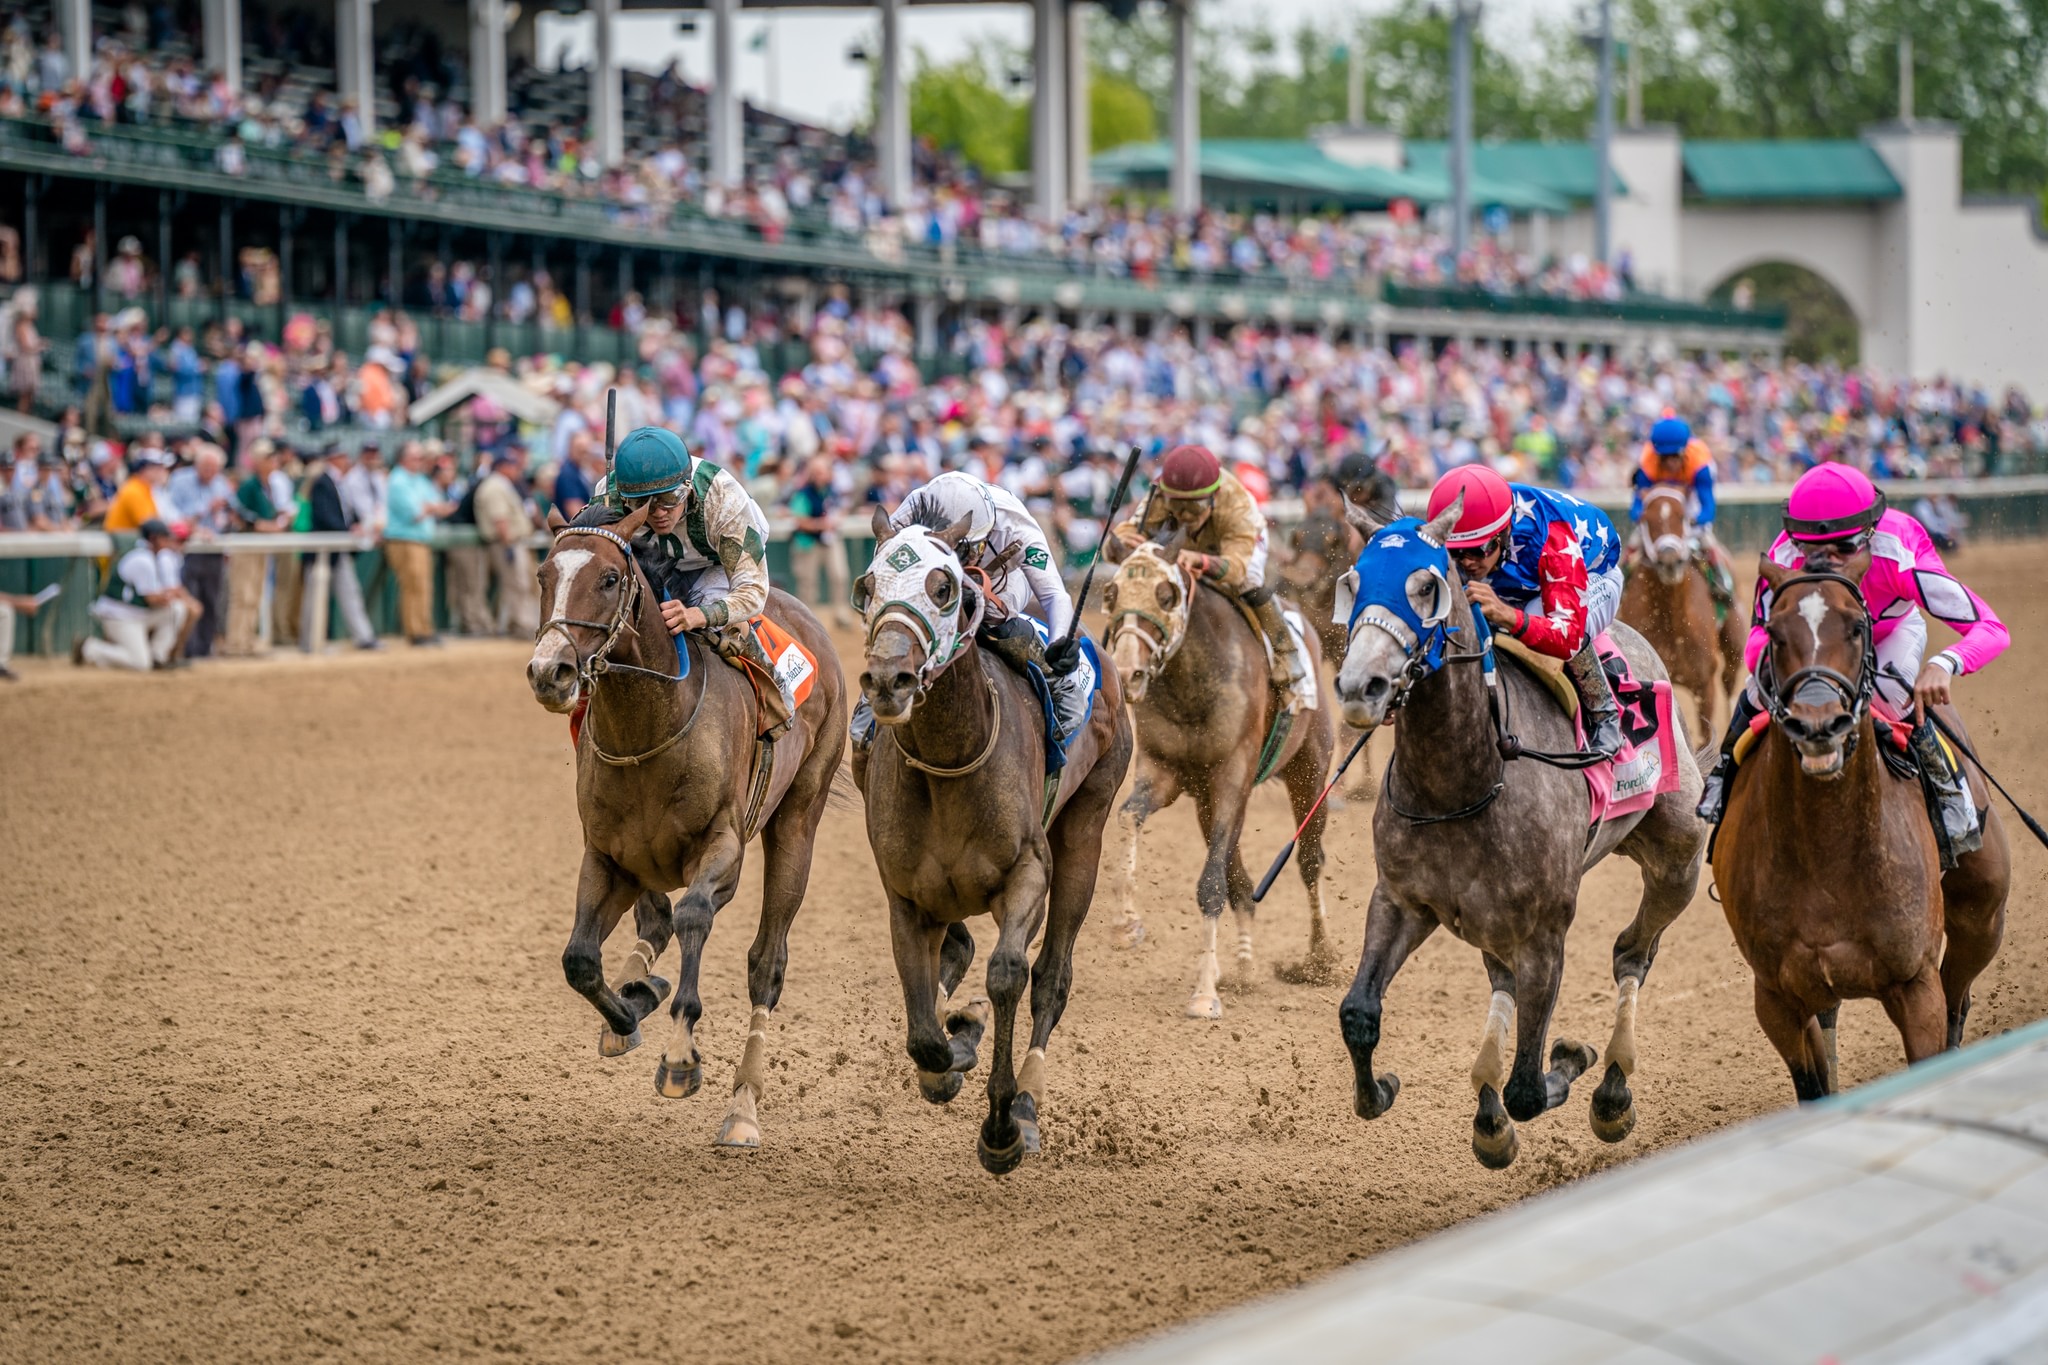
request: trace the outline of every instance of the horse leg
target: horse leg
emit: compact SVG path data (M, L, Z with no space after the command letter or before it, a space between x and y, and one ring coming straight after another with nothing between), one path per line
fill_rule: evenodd
M1504 1169L1514 1161L1518 1152L1518 1133L1500 1098L1509 1077L1509 1042L1516 1015L1513 972L1491 955L1483 955L1492 988L1488 1013L1471 1075L1478 1106L1473 1121L1472 1148L1477 1159L1489 1169Z
M824 806L817 793L792 790L762 830L763 889L761 917L748 956L748 982L751 1011L747 1039L735 1077L731 1101L715 1145L726 1148L752 1149L760 1146L758 1106L765 1090L768 1026L773 1009L778 1005L788 958L787 935L801 905L807 885L817 825Z
M1516 1051L1514 1064L1502 1096L1508 1115L1517 1122L1532 1119L1566 1101L1571 1083L1597 1062L1597 1055L1589 1046L1559 1038L1549 1051L1546 1071L1543 1047L1561 980L1564 962L1562 926L1570 921L1569 907L1544 918L1561 927L1524 943L1515 963Z
M1212 773L1209 787L1197 795L1197 815L1207 846L1207 856L1197 884L1197 900L1203 918L1201 954L1197 965L1197 981L1185 1013L1189 1018L1219 1019L1223 1012L1218 987L1220 973L1216 948L1220 917L1227 900L1237 912L1240 939L1237 954L1241 976L1248 973L1252 951L1250 905L1248 880L1241 901L1232 888L1232 867L1244 815L1246 784L1236 770L1243 764L1235 762Z
M663 893L644 892L634 904L637 941L611 982L611 989L643 1019L667 1000L671 983L651 971L674 934L669 898ZM606 1029L600 1036L600 1053L607 1056L619 1055L637 1045L637 1038L630 1042Z
M655 1075L655 1093L666 1098L684 1098L694 1094L702 1084L702 1063L693 1035L702 1010L699 986L701 956L717 911L731 899L739 876L744 848L735 831L726 830L717 835L699 863L697 873L676 904L673 917L680 958L675 996L670 1008L675 1027Z
M603 1018L598 1044L601 1057L619 1056L639 1045L639 1021L654 1005L639 1010L638 1000L626 998L603 980L602 945L629 907L641 898L636 886L620 874L608 858L586 848L578 882L576 914L571 934L562 956L563 971L568 984L591 1003Z
M1145 931L1136 903L1139 842L1142 828L1151 815L1171 804L1180 794L1179 784L1163 773L1145 772L1137 778L1118 815L1119 832L1126 845L1125 875L1122 883L1120 931L1114 943L1120 947L1136 947L1144 941Z
M1380 1037L1384 991L1407 958L1439 924L1434 917L1396 903L1387 893L1383 882L1376 884L1370 899L1359 968L1339 1010L1340 1028L1354 1067L1354 1109L1360 1118L1374 1119L1388 1110L1399 1092L1398 1076L1375 1077L1372 1056Z
M994 1013L995 1035L991 1073L987 1089L989 1109L978 1138L978 1157L991 1174L1003 1175L1016 1168L1026 1154L1026 1140L1013 1107L1020 1087L1013 1065L1014 1024L1029 974L1028 946L1044 919L1048 885L1044 856L1027 856L1018 863L990 909L999 924L999 936L987 967L987 987Z
M1840 1007L1838 1003L1817 1012L1816 1021L1822 1038L1826 1068L1827 1091L1836 1094L1840 1089L1840 1079L1838 1049L1838 1020Z
M1914 977L1886 992L1880 998L1888 1016L1901 1034L1908 1065L1919 1062L1946 1049L1948 1034L1947 1012L1938 970L1929 965Z
M1604 1054L1606 1069L1590 1103L1590 1120L1593 1133L1603 1142L1616 1143L1627 1137L1636 1123L1634 1098L1627 1082L1638 1066L1635 1027L1639 992L1654 961L1664 931L1686 909L1696 891L1705 841L1699 821L1685 805L1660 798L1619 849L1640 866L1644 890L1635 916L1616 939L1613 952L1613 972L1617 990L1614 1028Z
M1307 742L1283 774L1296 824L1301 828L1296 855L1297 867L1306 891L1310 914L1309 936L1306 954L1300 963L1275 967L1278 979L1297 984L1335 984L1336 956L1329 937L1320 880L1326 858L1323 842L1327 821L1327 805L1314 807L1322 789L1329 755L1316 753L1316 745Z
M1761 1027L1788 1067L1798 1101L1805 1102L1822 1099L1834 1089L1829 1042L1818 1019L1800 1002L1776 989L1759 976L1755 985L1755 1010ZM1828 1012L1831 1017L1838 1006L1831 1006Z
M909 900L890 894L891 945L905 1001L907 1028L907 1050L915 1066L920 1092L930 1103L945 1104L959 1093L965 1072L974 1066L973 1044L980 1037L978 1028L967 1046L965 1065L960 1065L958 1051L939 1022L939 1003L944 997L942 955L949 950L958 957L950 943L952 927L934 922Z
M1949 1047L1961 1047L1971 1002L1971 984L1995 957L2003 938L2010 873L2010 854L2002 822L1987 811L1981 847L1963 856L1941 881L1946 941L1940 972L1946 1002ZM1973 799L1978 790L1973 783Z

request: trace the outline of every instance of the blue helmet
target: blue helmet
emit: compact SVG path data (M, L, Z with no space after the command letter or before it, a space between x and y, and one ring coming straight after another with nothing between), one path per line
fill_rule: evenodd
M684 441L673 432L663 427L645 426L630 432L617 446L611 485L622 498L636 500L672 492L682 487L690 478L691 460Z
M1683 453L1692 438L1690 427L1683 419L1674 416L1663 418L1654 424L1650 431L1649 440L1651 446L1659 455L1675 455Z

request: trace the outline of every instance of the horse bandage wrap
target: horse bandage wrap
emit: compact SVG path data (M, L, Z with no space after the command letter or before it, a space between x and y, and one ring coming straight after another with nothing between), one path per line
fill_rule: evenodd
M961 605L965 598L965 576L956 554L925 527L912 525L879 546L869 569L871 588L863 609L867 617L867 638L871 643L880 627L892 619L907 627L925 648L927 656L920 672L920 685L926 684L951 664L979 627L983 598L977 593L975 611L963 622ZM931 597L930 578L935 569L952 580L953 604L943 608Z

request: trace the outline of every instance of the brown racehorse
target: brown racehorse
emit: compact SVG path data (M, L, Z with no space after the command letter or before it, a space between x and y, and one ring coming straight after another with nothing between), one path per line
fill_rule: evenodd
M701 1013L698 965L715 917L736 892L746 844L758 828L765 860L761 919L747 961L752 1018L719 1146L758 1147L758 1105L765 1080L768 1022L782 989L789 929L804 896L818 826L846 741L847 704L843 679L825 631L805 606L784 592L771 591L766 613L812 652L818 665L812 691L772 750L771 770L757 800L753 786L757 706L749 681L693 635L681 636L689 664L685 677L657 598L630 545L646 509L624 516L593 503L569 526L550 516L556 542L538 577L547 612L527 672L536 699L551 712L570 713L581 698L590 704L577 747L577 796L586 845L577 889L575 923L563 957L564 976L604 1017L600 1053L617 1056L639 1044L638 1023L659 1005L669 986L650 972L672 936L682 955L673 1007L675 1031L656 1072L656 1093L674 1099L696 1093L703 1076L693 1031ZM639 939L619 976L608 985L602 975L601 947L628 907L634 909ZM671 914L668 892L683 888Z
M1195 986L1185 1012L1190 1018L1221 1018L1216 938L1226 900L1235 915L1239 935L1236 956L1239 985L1249 985L1252 969L1253 884L1239 852L1242 827L1276 709L1262 637L1222 593L1201 585L1175 562L1174 547L1147 543L1130 553L1102 598L1110 617L1110 646L1136 721L1137 776L1119 815L1127 850L1123 927L1129 943L1143 940L1134 898L1139 838L1146 821L1185 792L1192 794L1208 853L1195 885L1203 934ZM1287 785L1295 820L1309 819L1300 836L1298 866L1311 906L1308 960L1282 974L1288 979L1327 979L1334 969L1320 889L1326 807L1309 816L1329 770L1333 746L1330 698L1325 690L1319 708L1297 714L1284 741L1266 766Z
M975 634L992 593L968 580L954 553L968 520L935 530L914 524L898 533L880 508L875 512L876 557L854 590L867 632L861 687L879 723L872 749L855 767L865 800L868 833L889 905L892 944L906 1003L908 1044L922 1094L935 1104L951 1101L974 1063L981 1023L969 1009L940 1022L938 1007L964 976L974 948L963 921L984 912L996 920L998 937L987 966L987 989L994 1008L994 1054L977 1153L985 1170L1005 1174L1038 1148L1049 1038L1068 1001L1074 947L1094 892L1104 826L1128 765L1133 741L1116 674L1106 659L1089 723L1068 741L1066 760L1048 805L1043 710L1029 682L977 646ZM1031 1038L1022 1067L1013 1069L1013 1030L1027 978L1031 988ZM1042 927L1044 943L1027 971L1027 950Z
M1931 822L1919 783L1890 776L1878 751L1870 705L1878 681L1870 622L1854 577L1827 571L1795 572L1765 560L1761 571L1773 590L1768 647L1756 679L1775 720L1735 777L1711 866L1735 941L1755 974L1755 1006L1760 1025L1787 1064L1799 1100L1817 1099L1837 1089L1835 1026L1840 1000L1876 997L1900 1032L1909 1064L1961 1044L1973 980L1993 958L2001 941L2010 874L2009 846L1995 811L1987 812L1982 845L1944 875ZM1972 775L1972 794L1981 808L1987 799L1980 778ZM1960 718L1943 713L1960 735Z
M1691 546L1694 533L1684 489L1658 485L1644 492L1642 516L1635 530L1640 558L1625 587L1618 617L1638 630L1664 660L1673 684L1692 693L1701 735L1719 736L1734 689L1741 683L1745 624L1732 608L1717 624L1711 589L1705 570L1695 562Z

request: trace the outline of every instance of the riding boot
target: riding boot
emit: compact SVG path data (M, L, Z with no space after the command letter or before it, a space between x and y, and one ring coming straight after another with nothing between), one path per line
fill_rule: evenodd
M1721 742L1718 759L1712 770L1705 776L1702 798L1696 809L1696 814L1711 825L1718 825L1725 813L1728 786L1735 769L1734 752L1738 741L1750 728L1760 711L1751 701L1746 687L1736 697L1732 714Z
M1579 698L1588 750L1613 759L1620 751L1622 740L1618 707L1594 645L1590 641L1566 662L1566 672Z
M1973 800L1966 783L1950 752L1942 744L1930 719L1924 721L1911 732L1909 745L1920 764L1922 777L1940 817L1945 867L1953 866L1954 859L1981 847L1982 837Z
M1734 608L1736 597L1736 583L1732 565L1724 548L1709 533L1701 537L1698 545L1697 556L1709 584L1711 601L1723 613Z
M979 642L1020 674L1028 675L1028 665L1035 665L1050 678L1051 671L1046 663L1043 646L1029 620L1014 615L985 628L979 635Z
M793 719L794 707L790 696L751 626L745 624L718 632L715 645L721 655L732 661L743 660L761 675L759 680L767 680L771 685L755 687L763 708L761 734L777 737L788 729Z
M1304 679L1295 642L1276 597L1268 593L1255 600L1246 599L1252 606L1272 651L1271 685L1282 694L1292 693Z

